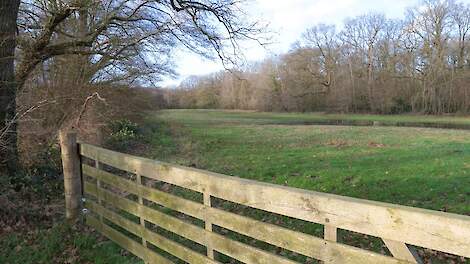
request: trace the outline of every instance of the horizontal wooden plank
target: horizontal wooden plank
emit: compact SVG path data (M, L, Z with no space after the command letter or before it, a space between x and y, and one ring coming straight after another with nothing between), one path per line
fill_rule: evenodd
M470 217L384 203L346 197L280 186L227 176L200 170L178 166L111 151L90 145L82 144L80 149L82 155L95 159L117 168L200 192L207 192L213 196L256 208L312 222L334 226L343 229L436 250L466 257L470 257Z
M211 207L208 214L212 223L225 228L273 245L319 260L329 263L334 263L371 264L380 263L384 264L391 263L408 263L407 261L403 261L369 251L350 246L329 241L302 233L252 219Z
M83 164L82 167L83 174L93 178L99 179L102 182L142 197L147 200L151 201L163 206L188 215L196 218L203 219L204 215L205 205L195 202L152 188L139 184L130 180L125 179L104 171L96 169L96 168Z
M214 208L207 208L207 214L210 220L217 225L271 244L280 247L320 260L329 261L333 263L404 263L408 263L402 261L368 251L353 247L336 243L332 243L325 240L290 230L277 226L265 223ZM139 216L165 229L176 233L186 238L203 245L207 244L206 238L207 234L204 229L194 226L155 210L139 205L132 201L120 197L115 194L102 190L99 195L106 201L112 201L118 208ZM215 237L214 240L220 244L215 250L226 250L222 253L230 254L230 248L223 248L226 243L225 238L221 237ZM85 191L95 196L99 196L95 185L85 182ZM238 248L243 247L246 245L238 245ZM249 254L244 260L249 260Z
M142 217L147 221L167 230L205 246L208 240L215 250L246 263L261 264L273 264L290 263L294 264L295 262L286 259L259 249L254 248L239 242L230 239L185 222L177 218L165 214L121 197L106 190L98 189L94 185L85 182L85 192L95 196L99 196L105 201L111 202L118 208Z
M141 225L133 222L91 201L90 201L85 205L94 212L102 216L113 223L123 228L137 236L143 238L147 241L155 245L161 249L189 263L199 264L216 263L216 262L196 252L147 229ZM120 203L119 199L113 203Z
M127 250L133 254L149 263L160 264L169 264L174 263L169 260L161 256L140 244L136 242L117 231L107 225L102 223L97 219L93 216L87 215L86 220L87 224L93 227L98 231L123 248Z
M203 193L205 189L203 184L200 181L200 179L195 179L192 177L185 177L185 175L174 175L172 176L168 175L168 170L171 170L172 165L139 157L137 157L117 152L86 144L80 144L80 155L96 160L119 169L125 171L137 174L157 180L161 180L170 183Z
M243 243L227 239L223 236L213 233L206 231L209 238L210 238L213 249L226 255L245 263L252 264L298 264L298 263L282 257L280 257L262 250L255 248Z
M179 234L179 235L203 245L206 243L205 234L201 228L184 222L178 219L174 222L172 222L174 219L163 213L139 204L129 200L121 197L108 191L102 190L98 191L97 187L85 181L85 192L95 196L101 195L100 196L107 201L117 201L119 202L113 205L120 209L143 218L147 221L168 230Z

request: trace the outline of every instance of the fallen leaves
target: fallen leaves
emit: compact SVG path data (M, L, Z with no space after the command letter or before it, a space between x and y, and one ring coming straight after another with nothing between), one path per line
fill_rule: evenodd
M382 148L386 147L386 145L381 143L373 142L372 141L368 143L368 146L371 147L378 148Z
M332 146L338 148L343 148L351 146L351 144L347 141L339 139L332 139L325 144L328 146Z

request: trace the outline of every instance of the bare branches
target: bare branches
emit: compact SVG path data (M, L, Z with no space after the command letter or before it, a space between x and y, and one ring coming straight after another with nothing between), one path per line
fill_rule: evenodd
M180 45L188 48L197 53L212 58L212 53L228 65L234 65L240 50L238 43L241 40L256 40L261 42L259 37L264 30L255 22L250 22L242 15L241 2L232 0L217 1L213 0L189 1L178 0L152 1L107 0L98 2L85 0L77 0L69 4L64 1L58 1L54 4L31 0L23 2L20 21L22 30L19 41L23 56L18 68L17 79L24 80L38 64L46 61L55 56L72 55L80 55L97 56L98 60L91 63L93 68L120 64L121 69L129 68L133 72L132 62L149 67L162 68L161 64L148 63L151 56L166 58L163 61L168 61L172 49ZM88 24L86 34L79 34L73 29L77 19L77 12L84 9L89 10L89 16L86 20ZM161 74L172 73L168 69ZM107 70L103 69L94 73Z
M98 92L94 92L94 93L88 96L85 100L83 104L75 122L75 128L79 128L80 126L80 122L87 110L89 104L92 99L96 98L100 101L106 104L106 100L103 98L101 96Z
M11 146L7 141L10 133L16 134L16 126L19 120L21 120L25 117L37 110L55 103L56 105L57 101L55 100L49 100L45 99L47 100L42 100L29 107L25 109L18 109L14 117L10 118L5 124L4 126L0 127L0 152L4 152L6 148L11 148Z

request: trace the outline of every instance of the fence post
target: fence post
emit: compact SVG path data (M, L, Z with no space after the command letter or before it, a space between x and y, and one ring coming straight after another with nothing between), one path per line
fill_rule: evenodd
M324 225L324 239L328 241L335 242L337 242L338 237L337 232L337 228L333 226L328 225Z
M139 220L141 225L144 229L146 228L145 223L145 219L141 216L143 212L139 211ZM139 174L141 173L136 173L137 178L136 179L136 180L140 187L142 184L143 186L142 181L142 176ZM139 204L142 206L144 205L143 198L141 193L143 192L141 191L139 191L138 200ZM147 241L143 238L142 237L142 242L143 246L147 248ZM141 208L143 207L138 207Z
M66 220L73 220L78 217L80 210L80 204L82 187L81 178L80 160L77 141L77 133L64 130L59 131L59 138L61 149L61 154L63 167L65 200L66 214Z
M212 207L211 206L211 197L210 193L206 192L203 193L203 198L204 204L206 207L206 218L204 219L205 221L205 229L210 232L212 232L212 224L209 220L207 207L208 208ZM209 239L207 239L207 245L206 243L207 251L207 257L213 260L214 258L214 252L213 248L211 244L211 240Z
M103 206L103 202L101 198L100 197L101 186L101 182L99 178L96 179L97 197L97 201L99 205ZM98 170L102 169L98 158L96 158L95 161L95 168ZM99 215L99 219L102 224L103 222L103 216L101 215Z

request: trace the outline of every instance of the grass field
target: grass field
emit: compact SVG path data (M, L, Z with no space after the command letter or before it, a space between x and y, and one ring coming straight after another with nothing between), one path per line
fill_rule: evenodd
M261 113L238 111L183 110L167 110L155 113L148 118L145 126L149 148L147 154L151 158L255 180L305 189L397 204L470 215L470 131L445 129L404 127L303 125L305 118L324 118L319 114L293 114ZM409 120L420 123L424 120L469 123L469 118L456 118L447 120L443 117L395 116L368 116L353 115L341 117L371 121L380 120L390 122ZM341 231L339 237L341 242L386 254L386 247L377 239ZM271 219L261 216L265 220L283 224L293 229L321 236L322 228L286 219ZM429 263L470 263L470 261L425 251L419 251L420 255Z
M302 125L306 118L325 118L318 114L292 114L260 113L235 111L182 110L166 110L151 115L146 123L149 147L148 157L230 175L299 188L360 198L462 214L470 215L470 130L402 127ZM469 122L468 118L446 118L440 117L350 115L341 118L372 121L379 120L390 122L425 122ZM388 250L379 239L351 233L340 230L339 240L344 243L386 254ZM259 214L259 218L287 226L292 229L321 236L323 228L288 219L271 219ZM424 250L418 250L425 263L470 263L470 261ZM243 208L238 213L247 214Z
M193 118L216 122L220 121L227 122L232 121L236 122L239 121L252 124L289 124L293 125L298 124L333 123L339 123L344 122L345 124L358 125L370 125L377 121L380 125L417 126L421 126L452 127L470 129L470 116L435 116L413 115L382 115L360 114L337 114L315 113L276 113L266 112L244 111L193 110L169 110L174 113L186 114L189 112L205 113L202 115L192 116Z
M165 124L151 141L154 150L150 155L155 158L230 175L306 189L380 201L470 215L470 131L425 128L286 125L302 119L323 117L317 114L287 114L194 110L170 110L157 113L148 120L153 123ZM456 118L405 116L368 116L353 115L343 117L356 119L407 120L418 122L426 120L468 123L470 118Z

